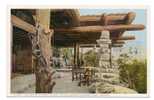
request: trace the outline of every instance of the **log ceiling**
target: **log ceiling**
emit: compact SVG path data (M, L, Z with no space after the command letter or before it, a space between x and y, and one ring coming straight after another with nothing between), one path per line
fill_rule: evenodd
M108 14L102 13L102 15L92 15L80 16L79 11L75 9L63 9L65 10L59 9L52 9L51 11L51 15L50 28L54 28L54 44L57 46L73 46L74 43L87 44L96 44L96 40L99 39L100 35L101 35L101 31L105 30L109 30L111 34L110 35L110 36L112 40L112 45L115 47L121 47L125 42L125 40L134 40L136 36L129 35L131 36L123 36L124 31L131 31L142 30L146 27L145 26L140 24L131 24L135 18L136 14L132 12L117 14ZM35 19L36 12L33 8L29 10L11 10L11 21L14 26L19 28L27 32L35 34L36 30L35 29L35 23L34 19Z

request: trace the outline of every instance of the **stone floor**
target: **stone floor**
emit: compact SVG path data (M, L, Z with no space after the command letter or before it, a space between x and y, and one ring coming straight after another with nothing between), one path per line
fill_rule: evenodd
M33 93L35 90L35 78L34 74L25 74L27 75L22 74L20 75L19 75L11 79L11 93Z
M69 72L65 72L63 73L59 73L61 77L61 78L56 80L56 84L53 90L53 93L89 93L88 88L87 86L83 86L79 87L78 85L78 81L72 81L71 77L71 73Z
M89 93L88 88L89 87L83 86L79 87L78 84L78 82L77 81L73 81L72 83L71 76L71 72L58 72L58 75L60 75L60 78L56 79L56 84L53 90L53 93ZM11 79L11 92L14 93L34 93L35 91L35 78L34 74L30 74L26 75L22 75L15 77Z

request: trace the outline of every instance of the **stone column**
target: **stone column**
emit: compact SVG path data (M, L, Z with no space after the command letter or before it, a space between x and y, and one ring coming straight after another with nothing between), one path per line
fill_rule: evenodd
M103 89L104 92L108 92L112 91L112 87L110 87L106 85L101 85L104 84L118 84L119 80L118 68L117 68L113 66L111 66L110 61L111 58L110 53L111 52L110 45L111 44L110 35L109 31L102 31L100 39L97 40L97 42L99 45L100 46L98 54L99 58L99 67L97 68L98 70L98 75L97 84L96 82L97 86L99 84L104 87L104 91Z

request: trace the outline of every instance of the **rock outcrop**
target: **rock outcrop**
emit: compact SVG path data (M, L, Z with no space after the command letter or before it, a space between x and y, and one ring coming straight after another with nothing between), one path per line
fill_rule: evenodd
M119 94L137 94L137 92L135 90L128 88L122 86L109 84L105 83L100 83L96 84L92 84L89 89L89 92L92 93L104 93Z

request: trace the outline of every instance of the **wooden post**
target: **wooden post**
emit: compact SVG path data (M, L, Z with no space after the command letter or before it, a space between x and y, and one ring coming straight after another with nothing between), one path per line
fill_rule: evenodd
M76 43L74 43L74 69L76 66Z
M77 42L76 47L76 60L77 68L79 68L79 62L80 64L79 57L79 44Z
M11 58L11 76L14 71L15 73L15 66L16 62L15 58L16 60L16 55L13 51L14 47L13 49L13 25L14 24L10 23L10 32L12 36L10 37L12 37L10 43L11 41L11 49L12 47L11 55L12 53Z
M74 67L77 68L79 64L79 45L80 44L76 43L74 45Z
M74 43L74 68L72 68L72 81L73 81L75 76L76 80L78 79L78 73L76 72L79 66L79 44L78 43Z
M76 76L77 81L79 77L77 76L79 75L78 70L80 66L79 65L79 44L77 42L76 47L76 67L77 71Z
M74 64L72 68L72 82L74 79L75 75L76 63L76 43L73 44L74 48L74 57L73 61L74 59Z
M41 9L43 10L36 10L36 24L37 22L36 29L36 45L33 45L33 50L37 59L37 64L35 68L36 84L36 93L48 93L52 92L53 87L55 84L55 83L52 79L54 72L52 68L52 59L51 61L52 56L51 39L53 32L53 31L49 29L50 21L50 10L46 9Z
M112 42L109 46L110 52L110 65L112 68Z

